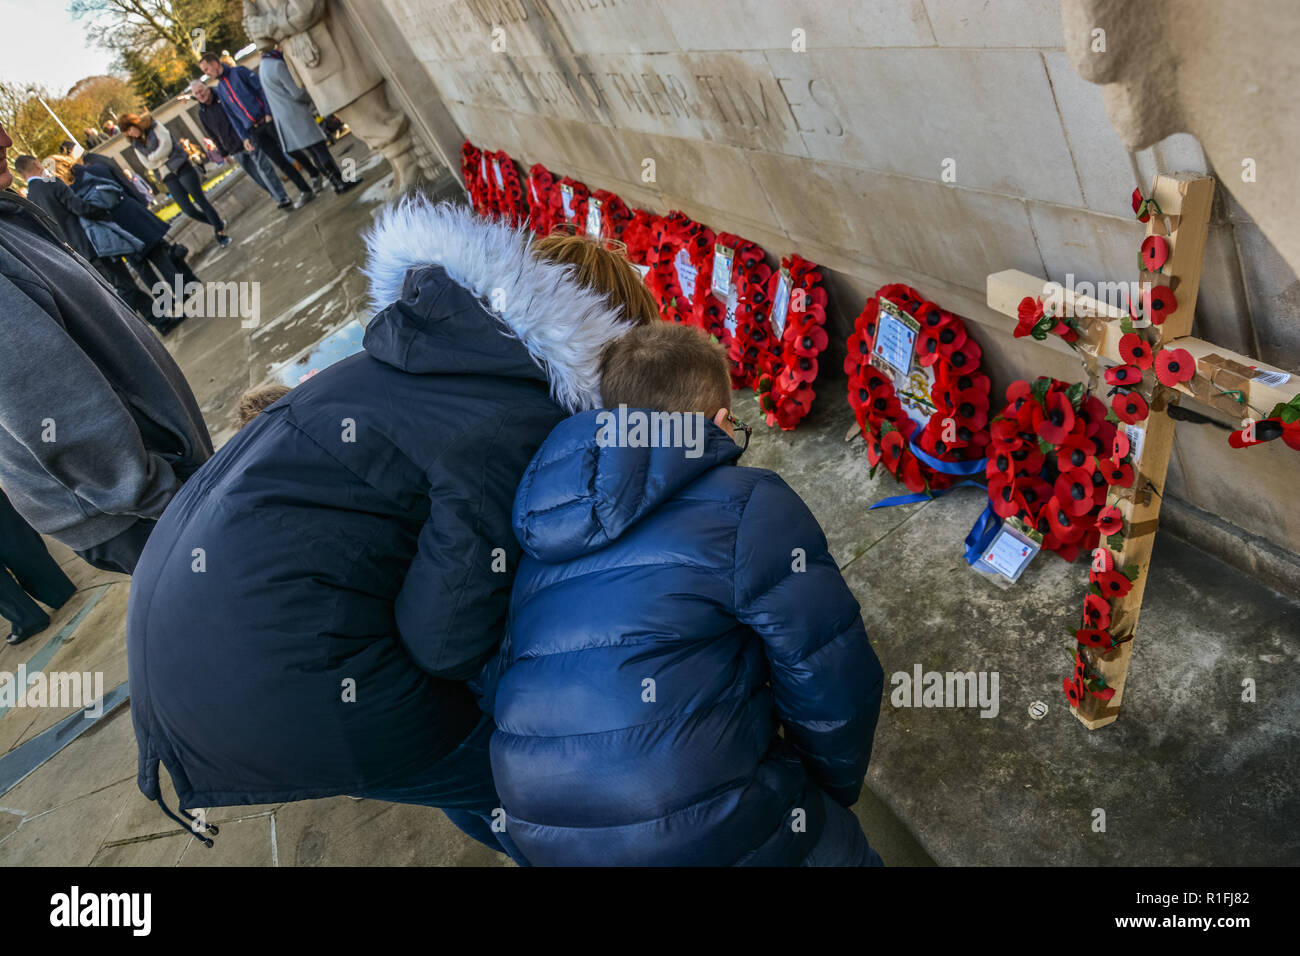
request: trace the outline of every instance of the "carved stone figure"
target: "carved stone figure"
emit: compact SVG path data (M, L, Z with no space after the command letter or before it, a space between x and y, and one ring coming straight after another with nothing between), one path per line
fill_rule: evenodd
M1129 149L1142 149L1175 132L1189 131L1198 138L1223 185L1238 200L1294 270L1300 270L1300 190L1294 189L1295 154L1300 148L1300 110L1295 92L1300 81L1300 62L1293 50L1300 33L1300 7L1291 0L1256 0L1248 5L1209 0L1182 0L1178 3L1144 4L1118 0L1063 0L1061 7L1067 51L1074 66L1085 79L1104 86L1103 95L1110 119Z
M370 148L379 151L388 161L394 174L393 192L397 194L420 180L421 171L407 117L389 103L384 78L355 42L343 17L333 15L328 0L244 0L244 29L260 49L269 49L279 44L322 116L336 113Z

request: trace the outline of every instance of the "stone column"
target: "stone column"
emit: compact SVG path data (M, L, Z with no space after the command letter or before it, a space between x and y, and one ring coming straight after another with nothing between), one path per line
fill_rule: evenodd
M388 161L394 174L393 193L400 193L423 179L407 117L389 103L384 79L373 63L360 51L344 18L335 15L328 0L244 0L244 24L246 31L261 50L280 45L285 58L290 62L321 115L335 113L372 149L379 151Z

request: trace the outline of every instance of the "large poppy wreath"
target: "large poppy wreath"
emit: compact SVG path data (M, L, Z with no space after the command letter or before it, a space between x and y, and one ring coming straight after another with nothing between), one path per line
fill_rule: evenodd
M625 226L621 237L627 248L628 260L638 265L649 265L655 246L655 228L661 217L643 209L635 209Z
M491 211L512 225L523 225L529 219L529 210L515 163L503 149L493 153L485 153L487 176L487 206Z
M881 287L856 319L844 365L848 378L848 396L867 446L868 460L873 469L883 462L887 470L912 492L939 491L951 487L959 477L932 466L915 453L917 447L931 460L956 463L981 459L989 442L988 424L990 381L980 370L982 353L960 317L923 298L917 291L899 282ZM917 367L910 374L905 395L899 396L892 375L870 363L879 328L880 300L890 301L920 325L913 344Z
M735 234L719 233L715 238L713 266L710 271L710 293L702 311L702 326L727 349L730 360L731 380L733 389L754 388L763 370L758 363L760 352L756 345L746 340L745 333L754 323L754 317L764 311L767 298L767 286L773 270L765 263L765 251L755 243ZM724 260L728 252L731 262L728 285L731 294L724 300L715 289L718 263Z
M1006 391L1007 404L991 422L986 473L991 507L1002 518L1016 517L1043 534L1043 548L1057 553L1068 562L1076 559L1080 552L1091 552L1099 542L1098 517L1105 505L1112 478L1117 477L1109 464L1114 453L1117 431L1103 403L1085 392L1084 386L1043 377L1032 381L1014 381Z
M552 185L548 206L548 214L552 228L561 223L574 223L579 232L585 229L589 191L586 185L565 175Z
M528 227L537 236L545 236L549 233L554 224L551 218L550 208L555 176L542 164L536 163L529 170L527 194L529 212Z
M751 310L745 317L749 329L741 337L748 349L750 345L758 346L760 375L755 389L769 426L778 425L784 430L791 430L808 414L816 397L813 387L819 372L819 357L829 343L825 328L827 297L818 266L794 253L781 259L781 269L769 276L766 294L767 311ZM784 321L775 313L784 310Z
M646 261L650 268L646 281L657 302L662 319L704 327L703 312L709 295L714 237L713 231L678 211L672 211L655 225L652 254ZM689 285L693 282L693 286L683 289L683 281Z
M463 181L470 198L472 208L477 215L486 217L490 214L489 194L485 154L467 140L462 144L461 159Z
M618 195L607 190L597 189L591 193L587 201L584 219L579 225L579 230L590 234L591 217L594 209L598 209L599 223L599 237L622 241L626 227L632 218L632 212Z

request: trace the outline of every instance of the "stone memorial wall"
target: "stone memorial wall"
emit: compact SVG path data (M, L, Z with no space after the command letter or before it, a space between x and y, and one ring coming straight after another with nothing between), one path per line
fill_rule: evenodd
M852 318L879 284L903 280L974 323L995 383L1046 374L1077 381L1081 366L1064 344L1012 339L1012 322L984 304L987 274L1010 268L1073 284L1136 279L1136 251L1145 231L1133 218L1129 194L1160 171L1213 171L1197 139L1178 132L1141 151L1129 151L1107 115L1102 89L1075 70L1056 0L351 0L335 0L358 27L417 133L456 171L462 139L616 192L629 204L662 213L672 209L760 244L774 257L794 250L829 269L832 347L825 366L837 370ZM1232 350L1300 373L1300 282L1281 254L1237 199L1239 169L1222 169L1193 333ZM1300 550L1300 497L1293 492L1299 458L1281 443L1233 452L1219 426L1187 423L1179 427L1168 489L1192 509L1167 509L1165 521L1206 522L1217 516L1242 549L1287 562ZM1294 182L1275 171L1249 185L1252 208L1267 204L1267 189L1294 193ZM1268 36L1248 47L1267 60ZM832 388L818 402L845 400ZM1295 91L1264 89L1287 101Z

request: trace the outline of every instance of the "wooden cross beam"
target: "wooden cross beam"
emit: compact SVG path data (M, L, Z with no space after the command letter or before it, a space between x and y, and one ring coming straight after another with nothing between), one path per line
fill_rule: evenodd
M1197 375L1192 381L1179 384L1176 389L1237 419L1265 417L1273 404L1290 399L1279 387L1256 380L1257 374L1280 371L1189 336L1194 315L1214 187L1212 178L1185 174L1157 176L1152 194L1161 211L1147 222L1147 235L1166 235L1172 251L1159 273L1142 273L1142 281L1172 287L1178 306L1148 338L1154 348L1171 347L1186 349L1197 360ZM1133 443L1142 450L1133 467L1138 477L1117 504L1125 520L1123 548L1115 557L1116 568L1135 564L1139 572L1128 595L1112 602L1110 631L1118 640L1136 634L1174 434L1174 421L1168 412L1167 393L1148 370L1141 390L1150 401L1150 415L1136 427ZM1081 316L1079 349L1093 387L1101 365L1125 364L1118 349L1125 309L1064 290L1064 314ZM1134 641L1130 638L1109 651L1081 648L1092 673L1099 674L1116 693L1106 702L1087 693L1073 712L1090 731L1110 724L1118 717ZM1014 317L1023 298L1047 296L1047 281L1013 269L988 276L987 301L992 310Z

